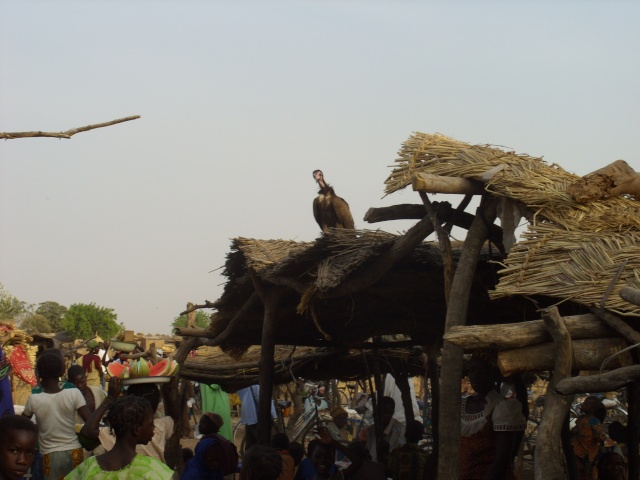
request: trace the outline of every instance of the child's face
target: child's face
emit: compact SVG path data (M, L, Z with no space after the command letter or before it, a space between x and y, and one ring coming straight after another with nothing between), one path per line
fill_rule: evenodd
M317 445L314 450L312 454L311 459L318 475L324 478L328 477L329 470L333 466L335 457L335 453L332 448L325 446L321 445Z
M595 413L599 406L599 402L596 399L588 398L581 404L580 408L581 412L585 413L586 415Z
M26 430L14 429L6 434L4 441L0 443L0 479L17 480L26 475L33 461L34 457L36 441L36 433Z

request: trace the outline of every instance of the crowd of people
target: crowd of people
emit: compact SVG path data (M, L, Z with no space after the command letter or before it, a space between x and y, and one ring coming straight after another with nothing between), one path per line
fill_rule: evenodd
M176 378L160 387L154 383L133 384L124 389L118 377L110 379L106 393L99 384L103 376L89 371L97 368L93 358L85 359L65 370L65 361L60 351L49 348L37 358L36 367L39 383L27 401L22 414L0 418L0 480L18 480L28 475L35 480L85 479L106 480L168 479L197 480L201 479L224 480L235 478L243 480L426 480L436 477L436 460L422 446L424 423L421 418L399 420L397 412L403 409L390 394L378 397L374 422L356 432L347 432L349 412L338 406L330 410L331 422L318 421L316 438L306 446L290 441L285 433L273 434L270 444L260 444L257 425L258 386L252 386L238 391L242 404L241 415L246 431L246 452L241 457L230 438L229 398L217 399L220 391L213 387L208 394L216 398L210 405L224 403L223 415L210 411L203 411L198 424L199 441L194 450L183 448L184 465L180 475L167 465L165 450L174 430L174 423L184 412L169 393L176 388ZM495 364L487 356L475 355L468 363L467 376L472 391L462 396L460 474L462 480L513 478L513 463L519 441L526 426L528 413L525 393L514 383L504 382ZM590 395L583 403L573 431L573 457L580 480L626 480L626 434L623 425L611 424L607 437L603 430L604 408L599 398ZM88 385L91 372L94 385Z

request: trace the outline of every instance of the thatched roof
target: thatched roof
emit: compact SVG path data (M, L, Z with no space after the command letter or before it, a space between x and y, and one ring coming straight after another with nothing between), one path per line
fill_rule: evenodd
M277 385L291 382L298 378L321 381L328 378L347 380L368 378L367 373L373 363L373 354L377 356L381 373L394 373L400 371L413 375L424 375L424 361L422 351L407 348L387 349L381 351L345 349L329 349L306 347L276 346L274 382ZM259 371L260 347L254 346L249 348L239 362L236 358L226 355L219 347L200 347L196 355L187 359L181 370L181 377L203 382L219 384L224 390L230 392L259 382Z
M234 239L223 273L229 278L221 298L214 304L218 311L213 315L209 330L214 338L225 339L219 343L226 349L241 353L250 345L260 344L264 311L261 301L250 301L255 289L249 273L252 268L258 278L272 284L287 286L277 314L277 344L317 346L359 346L361 342L376 336L402 334L408 336L418 345L439 342L442 336L446 312L442 256L437 245L427 242L421 244L409 255L396 263L376 282L346 295L332 295L338 289L351 284L352 280L393 246L400 236L378 231L359 231L335 230L310 243L300 243L280 240ZM482 254L472 289L473 308L469 312L469 324L502 323L538 318L535 304L521 297L493 300L489 298L488 291L494 288L498 278L496 272L503 259L497 251L487 248ZM460 253L459 245L454 245L453 257L455 261ZM576 313L574 304L565 307ZM538 299L545 306L545 299Z
M411 184L411 176L419 171L437 175L468 178L483 181L488 192L525 207L530 221L523 241L516 244L504 261L506 268L500 271L500 281L491 297L498 298L515 295L541 295L553 297L561 301L569 299L587 306L599 306L611 282L613 286L604 308L627 315L640 315L640 308L620 299L619 292L624 285L640 289L640 263L635 259L640 258L640 203L629 197L620 195L581 204L568 195L567 188L581 178L564 170L558 165L549 165L542 159L487 145L472 145L440 135L416 133L407 140L400 151L394 170L386 181L386 193L392 193Z
M623 196L615 196L585 204L577 202L567 193L567 187L582 177L566 171L556 164L549 165L542 159L488 145L472 145L437 134L414 133L402 146L394 169L386 181L386 193L395 192L411 184L411 178L414 173L425 172L436 175L468 178L482 181L487 191L495 195L521 202L533 212L534 224L550 223L566 231L587 233L608 231L613 232L640 231L640 203Z

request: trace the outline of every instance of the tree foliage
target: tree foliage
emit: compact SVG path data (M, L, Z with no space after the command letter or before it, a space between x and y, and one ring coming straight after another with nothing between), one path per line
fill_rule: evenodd
M22 314L28 311L28 304L7 292L2 284L0 284L0 320L13 320Z
M52 331L57 332L63 330L62 320L68 308L54 301L46 301L39 304L36 313L43 316L47 319Z
M62 325L65 331L74 339L78 338L85 339L93 337L96 333L104 339L109 339L117 335L120 330L120 327L117 322L117 315L113 309L97 306L93 303L89 304L74 304L69 307L62 320Z
M206 313L201 310L197 310L195 316L195 326L199 328L204 328L208 327L210 321L210 317ZM175 318L172 324L173 329L184 327L186 327L188 318L187 315L182 315L176 318Z
M30 334L39 333L50 333L53 331L51 327L50 323L47 318L43 315L36 313L28 313L23 315L22 315L18 325L22 329Z

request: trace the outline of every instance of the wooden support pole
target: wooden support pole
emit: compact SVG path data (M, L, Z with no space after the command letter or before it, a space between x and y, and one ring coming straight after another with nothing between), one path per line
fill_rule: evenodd
M629 434L628 455L629 468L628 475L628 479L636 479L640 478L640 381L634 381L628 388L628 430Z
M277 313L279 302L284 290L280 287L264 284L255 272L251 270L250 273L253 284L264 305L264 318L262 332L262 339L259 366L260 370L260 377L259 381L260 391L258 406L258 443L265 444L270 442L272 421L271 410L275 369L274 357L275 353L275 342L277 327Z
M550 334L542 319L511 324L474 325L468 326L455 326L444 335L444 340L459 346L466 350L495 347L499 349L515 349L552 341ZM610 337L616 335L613 330L592 314L564 317L565 324L573 340L580 339Z
M438 458L439 452L439 423L440 401L440 378L438 372L439 368L437 360L440 354L440 349L436 344L427 346L427 370L425 378L428 378L431 390L431 405L429 405L429 410L431 414L431 420L433 440L433 452L434 458Z
M459 453L461 436L461 422L460 417L461 399L460 384L463 368L463 349L450 343L445 343L442 352L442 360L439 423L440 449L438 459L438 479L458 480L460 475ZM448 304L445 327L445 333L453 327L465 324L468 312L470 292L481 250L488 234L489 226L493 224L496 214L497 201L492 198L480 205L465 240L452 283L450 298L455 299Z
M542 317L554 340L556 351L554 370L547 389L543 414L539 427L534 464L534 479L539 480L565 480L567 476L567 471L561 436L563 426L571 405L572 397L563 397L555 392L555 387L560 380L571 375L572 365L572 347L570 335L556 306L542 311Z
M173 434L167 442L165 448L165 456L166 464L180 475L183 468L183 463L180 440L183 432L183 415L178 415L178 418L174 420ZM190 351L196 348L199 343L199 338L189 338L182 342L172 358L182 367ZM185 387L182 381L180 387L172 390L170 401L176 405L182 406L186 400L184 396Z
M601 374L589 375L566 378L562 379L556 387L556 392L562 395L571 395L585 393L611 392L631 383L640 381L640 365L633 365L619 368L615 370Z
M402 402L405 415L405 424L407 424L411 421L415 419L413 408L413 401L411 394L409 383L410 380L407 374L405 369L405 371L399 372L394 373L394 377L397 388L400 390Z

